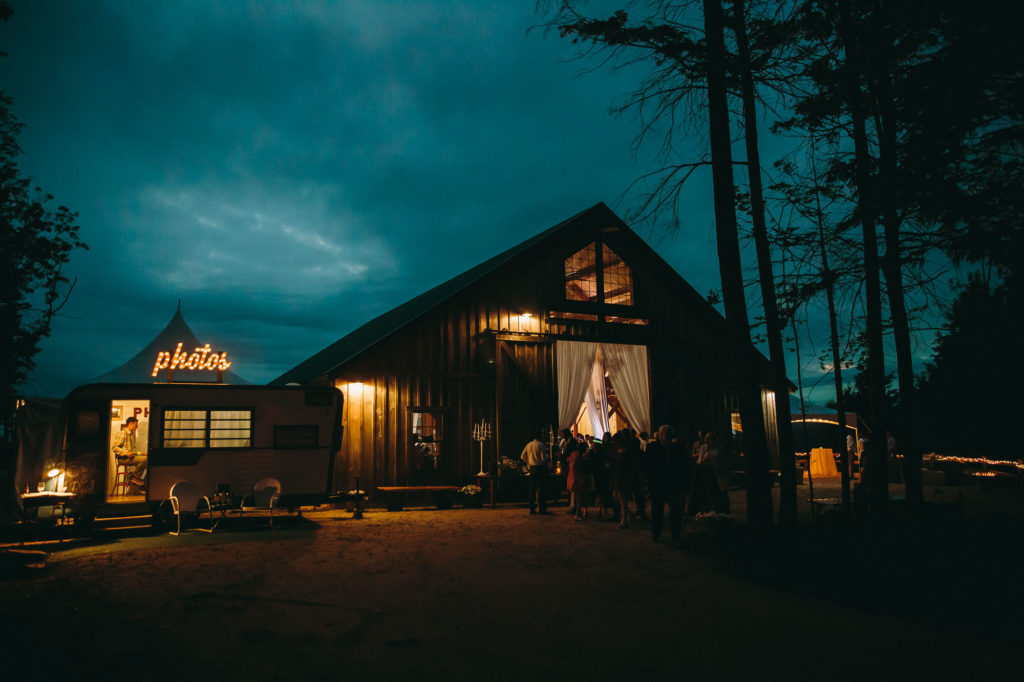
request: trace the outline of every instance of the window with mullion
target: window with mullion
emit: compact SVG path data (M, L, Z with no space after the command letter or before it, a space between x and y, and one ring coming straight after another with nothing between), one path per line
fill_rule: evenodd
M252 431L252 410L216 410L185 408L185 409L164 409L162 443L164 448L218 448L251 447Z
M210 429L209 434L210 447L248 447L251 441L252 427L252 410L235 410L231 411L211 410L209 419Z
M631 268L605 243L593 242L564 260L565 294L566 301L577 301L609 305L633 306L634 302L634 292Z

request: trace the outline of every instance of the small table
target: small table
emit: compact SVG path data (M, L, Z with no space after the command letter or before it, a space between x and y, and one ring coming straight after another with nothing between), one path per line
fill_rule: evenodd
M211 525L211 532L218 526L220 522L226 519L229 511L237 510L238 506L234 503L234 499L228 490L219 490L207 498L210 503ZM213 512L219 512L219 518L213 519Z
M55 510L59 508L61 512L60 517L60 524L66 527L68 507L75 494L68 492L60 492L46 491L42 492L19 494L22 505L22 524L28 521L27 510L34 507L37 511L36 521L38 522L38 511L40 507L50 506ZM64 540L61 535L60 541Z

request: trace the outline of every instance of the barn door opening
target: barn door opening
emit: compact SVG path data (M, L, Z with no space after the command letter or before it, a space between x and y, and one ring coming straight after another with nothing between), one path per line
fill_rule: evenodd
M559 428L577 428L579 432L595 434L599 438L606 432L614 432L628 426L639 432L651 433L651 415L647 346L565 341L557 341L556 356L559 404Z

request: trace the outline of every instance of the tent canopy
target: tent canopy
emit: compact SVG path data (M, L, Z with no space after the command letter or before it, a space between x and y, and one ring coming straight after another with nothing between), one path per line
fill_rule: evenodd
M806 419L818 421L830 421L834 423L837 417L836 409L827 407L805 400L803 403L803 409L806 413ZM798 395L790 394L789 399L790 403L791 419L794 423L804 420L804 414L801 409L801 402ZM858 424L859 416L853 411L845 413L846 423L847 426L855 429L859 428Z
M93 380L88 383L161 383L166 381L166 369L160 372L153 377L154 366L160 352L174 352L180 342L183 353L190 353L194 350L203 346L183 318L180 305L169 323L150 343L131 359L122 365ZM216 374L210 371L176 369L173 374L174 382L212 383L216 380ZM223 372L223 384L246 384L250 383L228 369Z

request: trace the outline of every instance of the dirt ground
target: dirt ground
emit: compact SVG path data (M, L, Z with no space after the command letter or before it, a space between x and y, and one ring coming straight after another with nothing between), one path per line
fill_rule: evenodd
M595 519L575 523L563 507L531 517L523 506L394 512L370 509L361 520L342 510L308 512L271 529L221 527L215 533L107 538L100 543L66 545L50 554L46 567L0 580L0 603L7 622L1 668L5 673L33 672L60 680L1019 679L1019 601L1000 604L999 580L964 582L963 575L941 576L942 565L911 570L930 571L930 580L908 586L900 572L882 582L896 582L916 593L912 608L858 578L876 567L883 574L893 564L846 555L855 570L840 569L844 552L858 552L859 542L835 543L829 520L806 521L799 551L782 554L692 527L682 548L665 541L655 544L644 521L627 530ZM949 594L978 595L947 605ZM970 614L974 600L992 607ZM732 494L735 506L742 508L742 492Z

